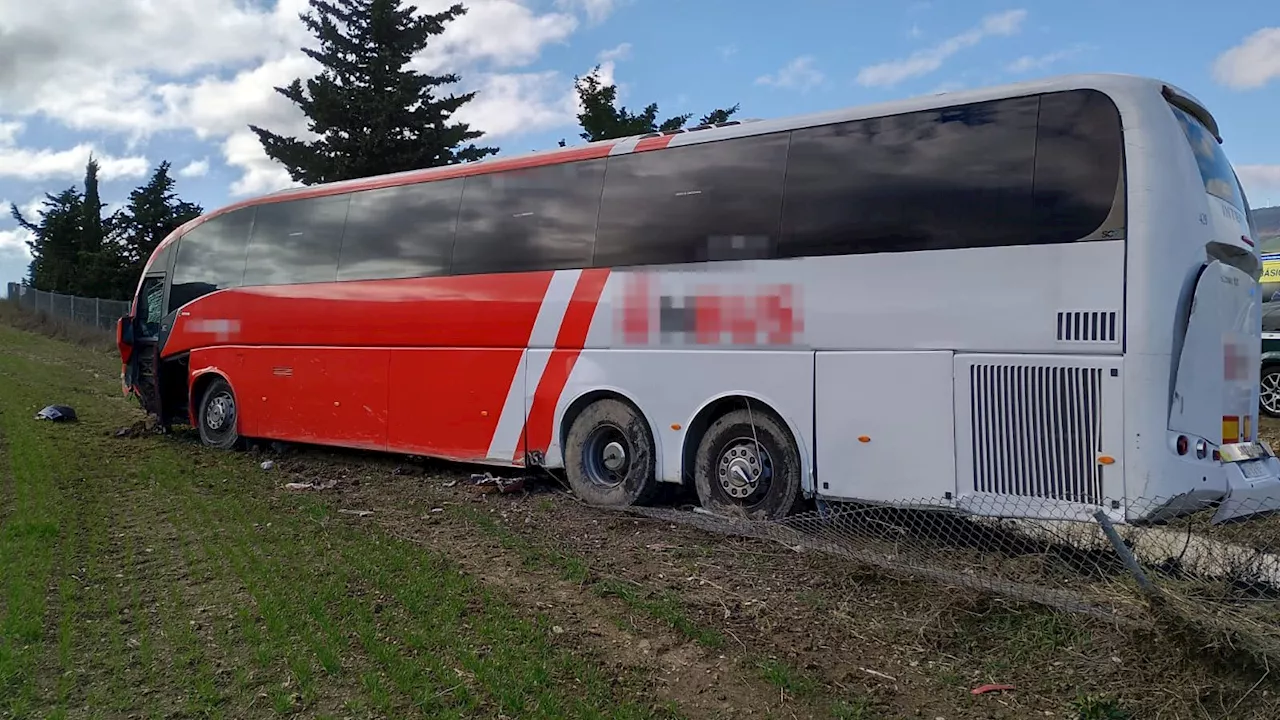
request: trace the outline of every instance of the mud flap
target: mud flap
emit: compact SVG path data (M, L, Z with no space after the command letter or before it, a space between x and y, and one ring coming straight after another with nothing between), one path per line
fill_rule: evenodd
M1226 464L1227 492L1212 520L1213 525L1273 514L1280 511L1280 460L1273 456Z

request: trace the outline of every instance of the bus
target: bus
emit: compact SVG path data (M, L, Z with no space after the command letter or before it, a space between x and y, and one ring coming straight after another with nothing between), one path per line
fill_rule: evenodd
M188 222L159 244L141 276L131 313L118 324L125 385L161 423L191 424L205 445L229 449L247 439L303 443L557 472L586 502L621 508L653 502L664 487L685 486L711 512L772 521L814 504L925 505L955 512L1028 518L1094 518L1142 524L1210 509L1219 523L1280 506L1280 461L1258 436L1261 268L1246 200L1210 111L1187 91L1151 78L1088 73L785 118L723 123L417 171L291 189L229 205Z

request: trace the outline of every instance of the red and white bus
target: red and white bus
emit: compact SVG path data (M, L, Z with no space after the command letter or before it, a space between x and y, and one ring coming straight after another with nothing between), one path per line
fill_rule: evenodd
M1280 489L1280 464L1257 438L1261 263L1251 239L1249 209L1209 111L1191 95L1157 80L1115 75L1079 75L776 120L722 124L479 162L290 190L233 204L191 221L160 244L139 282L133 313L120 323L127 387L165 422L190 422L208 445L229 449L244 437L313 443L499 465L562 468L574 490L590 502L619 506L647 502L664 483L691 485L707 508L775 519L811 499L874 503L926 502L963 511L1037 517L1088 516L1102 508L1117 522L1147 521L1219 505L1220 521L1259 508Z

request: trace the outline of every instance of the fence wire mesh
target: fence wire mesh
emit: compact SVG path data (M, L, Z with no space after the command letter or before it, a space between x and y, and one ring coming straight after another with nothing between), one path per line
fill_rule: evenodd
M75 323L108 331L113 330L118 318L128 313L131 303L127 301L121 301L82 297L42 291L17 283L7 283L7 298L28 309L55 317L62 318Z
M827 553L895 573L923 578L946 586L968 588L1131 625L1190 631L1198 647L1231 648L1267 662L1280 660L1280 517L1269 514L1275 503L1263 499L1241 509L1259 513L1241 522L1218 525L1211 523L1213 509L1154 524L1127 524L1103 510L1092 517L1073 512L1053 519L1023 519L1043 515L1043 504L1030 498L988 497L967 504L964 512L946 508L952 500L924 500L887 506L834 504L776 521L751 520L672 508L634 507L627 512L713 532L774 540L796 550ZM1130 499L1129 506L1165 507L1164 501Z

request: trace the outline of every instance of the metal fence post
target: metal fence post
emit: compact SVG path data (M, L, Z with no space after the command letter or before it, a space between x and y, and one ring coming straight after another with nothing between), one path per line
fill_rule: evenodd
M95 327L101 328L100 313L100 299L96 298L94 300L94 323Z
M75 309L75 302L76 296L72 295L70 298L70 306L69 317L73 322L76 318Z

